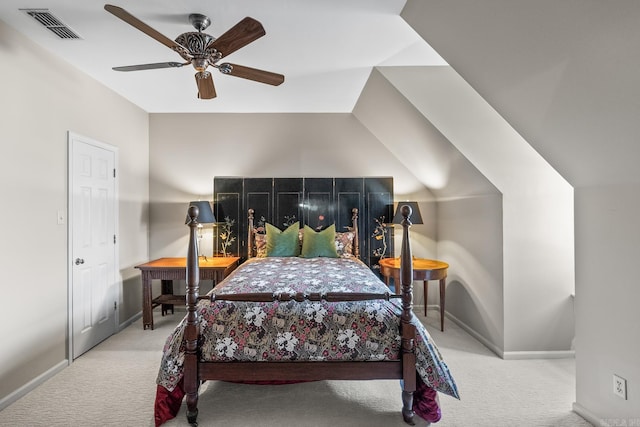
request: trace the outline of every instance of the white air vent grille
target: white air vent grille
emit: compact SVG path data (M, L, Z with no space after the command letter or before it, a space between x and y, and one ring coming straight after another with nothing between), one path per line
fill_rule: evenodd
M51 31L61 39L80 39L79 35L77 34L66 25L63 23L46 9L21 9L26 13L37 21Z

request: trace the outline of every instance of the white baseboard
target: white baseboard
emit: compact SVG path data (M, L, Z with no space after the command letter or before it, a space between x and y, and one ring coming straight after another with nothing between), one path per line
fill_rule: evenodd
M57 374L69 365L68 359L65 359L56 365L13 392L0 400L0 411L1 411L43 383Z
M575 350L566 350L564 351L519 351L503 352L503 359L508 360L540 359L554 359L575 358Z
M602 418L597 416L577 403L575 401L572 406L573 411L580 416L595 426L600 427L608 427L611 426L602 419Z
M118 332L120 332L135 322L142 317L142 311L141 311L131 317L124 322L120 324L118 328Z
M575 350L557 351L505 351L493 343L492 343L476 331L458 318L447 311L445 311L445 316L451 320L468 333L484 345L498 356L505 360L545 359L575 358Z
M503 350L494 344L489 341L484 337L478 333L476 331L461 320L447 311L445 309L445 316L451 320L462 329L479 341L498 356L502 358L503 354Z

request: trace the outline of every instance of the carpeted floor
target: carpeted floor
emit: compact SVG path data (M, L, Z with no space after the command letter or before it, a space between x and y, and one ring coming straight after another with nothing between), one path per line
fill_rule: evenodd
M165 338L182 314L163 317L155 313L156 330L143 332L141 320L97 346L47 382L0 412L0 426L152 426L156 375ZM458 384L461 400L440 394L443 417L434 427L513 427L584 427L592 425L571 411L571 406L575 399L575 359L525 360L502 360L450 321L446 321L445 332L440 332L438 315L435 311L426 318L421 317L438 346ZM274 386L243 385L219 382L206 382L201 389L198 420L200 426L244 427L248 426L363 427L403 427L399 381L332 381ZM184 406L177 418L166 423L166 427L187 426ZM417 418L417 426L427 426L425 422Z

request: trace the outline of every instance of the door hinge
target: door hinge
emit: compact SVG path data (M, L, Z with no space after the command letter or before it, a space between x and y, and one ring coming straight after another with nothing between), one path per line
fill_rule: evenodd
M117 309L117 303L118 302L114 301L114 311L118 310Z
M114 246L116 243L116 236L114 233L113 240Z
M116 178L116 170L114 167L113 172L113 177Z

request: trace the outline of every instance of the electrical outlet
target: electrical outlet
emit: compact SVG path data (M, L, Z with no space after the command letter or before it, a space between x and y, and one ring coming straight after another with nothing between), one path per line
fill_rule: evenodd
M615 374L613 376L613 390L614 394L620 397L625 400L627 400L627 386L626 379L623 378Z

